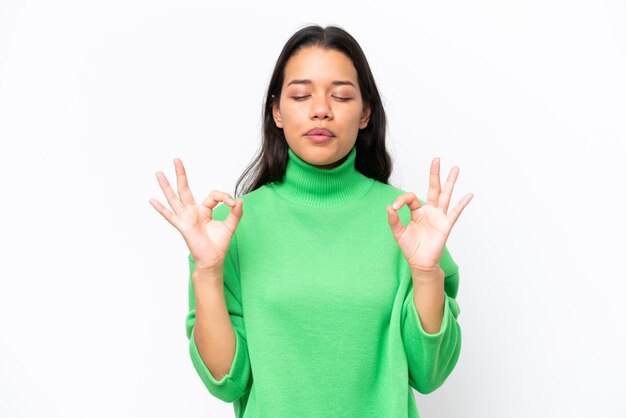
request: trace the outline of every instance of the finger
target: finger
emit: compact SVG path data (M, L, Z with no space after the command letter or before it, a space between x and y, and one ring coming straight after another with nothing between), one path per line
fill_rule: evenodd
M202 203L202 205L209 209L209 217L212 218L212 211L219 202L224 202L228 204L231 208L235 203L230 194L221 191L213 190L205 199Z
M453 226L456 222L463 210L469 203L472 199L474 195L471 193L469 193L463 197L459 202L451 211L449 215L449 218L451 222L451 226Z
M440 186L440 180L439 176L440 166L440 158L436 157L432 160L430 171L429 182L429 188L427 200L427 204L431 204L435 207L438 207L438 200L441 187Z
M241 218L243 214L243 200L239 197L235 202L230 212L226 218L223 222L228 229L234 232L236 229Z
M166 177L162 172L158 171L156 174L160 186L163 191L168 202L176 214L180 213L183 209L183 206L178 197L171 187Z
M177 182L178 194L182 202L183 206L191 205L195 204L195 201L189 187L185 170L182 162L179 158L174 159L175 168L177 176Z
M460 169L456 166L452 168L444 186L438 200L438 206L442 208L445 214L447 212L449 204L456 180L457 180Z
M178 229L178 223L176 219L176 215L164 206L158 201L154 199L149 199L150 204L173 226Z
M386 208L388 216L388 222L390 226L393 237L397 240L401 237L405 228L400 221L399 217L396 211L393 207L388 205Z
M411 212L411 220L417 221L418 216L416 210L422 207L420 202L415 194L411 192L408 192L404 194L397 197L392 206L393 209L397 210L405 204L407 204Z

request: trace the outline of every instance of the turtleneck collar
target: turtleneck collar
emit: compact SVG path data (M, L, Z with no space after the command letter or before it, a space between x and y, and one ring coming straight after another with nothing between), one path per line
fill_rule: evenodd
M288 148L288 160L285 175L282 181L273 183L273 186L277 193L287 200L299 204L316 207L327 207L338 206L348 202L357 200L366 194L374 184L375 180L363 175L355 168L356 152L356 146L353 146L347 157L339 166L329 169L320 168L308 163L295 154L292 149Z

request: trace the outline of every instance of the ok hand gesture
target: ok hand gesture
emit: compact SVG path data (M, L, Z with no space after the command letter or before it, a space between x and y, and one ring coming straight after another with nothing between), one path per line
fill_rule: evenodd
M219 271L223 268L224 259L232 237L243 213L242 204L242 199L233 200L232 196L224 192L213 190L201 204L196 203L189 188L184 167L180 159L174 159L177 180L178 197L173 190L164 174L160 171L155 174L168 202L174 211L173 213L155 199L149 199L150 204L171 224L181 233L194 259L196 269L205 269ZM224 221L219 221L212 219L212 211L220 201L233 207Z
M408 192L396 198L392 206L387 205L388 220L393 235L410 267L412 272L431 273L440 270L439 262L451 230L461 213L473 197L472 193L466 194L456 206L447 214L452 191L460 170L458 167L453 167L442 190L440 186L440 158L434 158L431 163L429 189L427 202L423 207L414 193ZM411 211L411 220L407 225L403 226L396 211L401 208L406 203Z

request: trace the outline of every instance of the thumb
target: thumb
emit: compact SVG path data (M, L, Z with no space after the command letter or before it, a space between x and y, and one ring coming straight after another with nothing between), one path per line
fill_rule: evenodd
M396 211L392 206L388 205L386 206L388 217L388 221L393 235L396 240L400 237L404 228L405 228L400 221L399 217Z
M243 214L243 199L239 198L235 200L235 204L232 206L230 211L223 223L234 233Z

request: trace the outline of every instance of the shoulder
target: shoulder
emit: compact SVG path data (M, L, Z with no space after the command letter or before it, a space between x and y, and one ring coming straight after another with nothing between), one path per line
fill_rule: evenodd
M255 190L245 194L238 197L242 199L245 212L247 207L254 207L255 204L260 202L267 198L269 190L269 185L266 184ZM213 219L217 220L222 221L227 217L231 210L230 206L224 203L220 202L213 210L212 215Z
M374 201L385 205L392 205L396 198L404 194L408 193L408 191L396 186L375 180L370 195ZM405 226L409 221L411 216L409 207L405 205L398 210L398 215ZM425 200L418 197L418 199L421 205L425 205Z
M408 191L393 185L389 184L383 183L377 180L373 180L375 181L372 191L377 194L383 196L388 197L394 199L404 194L410 192ZM425 204L425 200L421 199L418 195L418 199L422 205Z

